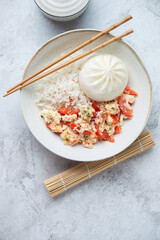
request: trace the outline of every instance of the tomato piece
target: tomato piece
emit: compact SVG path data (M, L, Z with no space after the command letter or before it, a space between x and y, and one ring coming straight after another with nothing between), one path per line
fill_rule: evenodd
M111 142L115 142L114 137L115 136L111 135L108 137L108 141Z
M70 104L66 106L62 107L58 110L58 114L59 113L62 115L64 115L68 113L71 109L71 102L72 102L70 99Z
M127 85L124 91L125 95L126 94L137 96L139 94L136 92L128 86Z
M83 135L90 135L91 133L91 131L89 131L85 130L83 133Z
M95 127L97 131L96 134L99 140L101 140L106 141L106 140L110 142L114 142L114 138L113 135L110 136L107 131L108 130L104 130L103 133L100 132L99 127L96 123L95 126Z
M95 122L95 127L98 133L99 129L99 128L97 124Z
M102 141L103 137L99 129L99 127L95 122L95 127L97 131L96 134L96 136L99 138L97 139L101 139Z
M73 130L77 125L75 123L72 123L68 126Z
M121 95L118 100L119 106L122 112L125 116L129 117L129 118L133 116L133 110L126 107L125 106L124 104L126 103L126 99L124 99Z
M117 134L121 132L122 128L118 126L115 126L115 130L114 134Z
M110 115L110 117L111 117L113 121L112 124L116 124L119 123L119 122L115 116L114 115Z
M120 121L121 113L121 111L120 111L114 116L117 118L118 122Z
M103 134L102 137L103 135L103 140L108 140L109 135L105 129L102 134Z
M110 142L114 142L115 141L113 135L109 135L106 129L105 131L104 129L103 134L103 140L105 141L106 140Z
M129 117L129 118L133 116L133 111L134 110L123 107L123 111L122 112L125 116Z
M100 111L100 107L94 102L92 102L92 106L96 111Z
M80 130L80 126L78 126L74 123L70 123L72 124L67 125L78 134L80 133L76 130ZM75 130L75 128L76 128L76 129Z
M46 127L50 129L50 127L51 123L46 123Z
M58 114L59 112L62 116L63 115L67 114L70 109L71 109L71 105L66 106L68 107L63 107L58 110Z
M91 118L97 118L98 117L97 112L93 112L93 117Z
M114 137L113 135L110 135L108 139L109 142L115 142Z
M77 116L80 111L80 109L78 108L73 108L72 110L67 113L67 115L71 115L76 114Z
M61 124L67 125L69 127L71 123L72 122L65 122L65 123L62 121L61 120Z

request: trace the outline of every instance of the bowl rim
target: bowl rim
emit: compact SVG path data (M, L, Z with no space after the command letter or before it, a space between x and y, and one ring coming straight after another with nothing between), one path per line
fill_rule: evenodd
M59 16L51 14L46 11L43 10L39 5L36 0L34 0L35 3L40 10L45 14L50 16L51 17L62 19L67 18L73 17L82 12L84 11L82 10L86 10L85 9L88 5L90 1L91 0L88 0L88 1L84 7L82 9L75 13L70 15L63 16Z
M71 30L61 33L50 39L39 48L31 58L24 71L22 79L23 80L26 73L29 67L29 66L33 60L43 48L53 41L65 35L75 32L85 32L83 31L89 32L87 31L96 32L101 32L100 30L94 29L90 29L86 28L84 29L77 29ZM150 87L150 102L149 109L147 114L146 119L142 128L139 134L137 134L136 138L131 142L129 146L127 146L121 150L121 152L131 145L139 136L143 130L146 125L147 122L150 115L152 104L152 84L150 76L143 62L135 50L127 43L121 39L117 41L121 41L125 43L129 48L136 56L142 65L147 75L149 81ZM24 89L21 89L20 92L20 103L23 116L26 123L29 129L38 142L39 142L48 150L58 156L65 158L69 160L77 161L81 161L76 159L75 159L62 156L62 155L55 153L46 146L43 145L37 138L28 125L27 120L26 120L22 105L22 90ZM101 158L99 159L95 161L97 161L103 160L107 158ZM107 34L108 34L113 37L115 36L107 32ZM84 162L83 160L80 162ZM96 160L92 160L94 161Z

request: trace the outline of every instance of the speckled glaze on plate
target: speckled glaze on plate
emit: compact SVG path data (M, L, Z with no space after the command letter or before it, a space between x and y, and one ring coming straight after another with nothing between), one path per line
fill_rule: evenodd
M44 121L40 116L40 112L37 108L34 102L35 94L35 88L37 83L34 83L21 90L20 96L21 106L24 118L30 130L37 140L50 151L62 157L73 160L82 161L92 161L105 159L119 153L126 148L139 136L146 124L150 113L152 100L152 87L149 75L143 63L135 51L127 44L122 39L98 51L100 53L105 53L112 54L123 60L127 67L129 72L129 86L137 91L139 95L136 99L134 106L134 115L132 119L125 122L121 133L115 136L115 143L105 142L99 142L93 146L93 149L88 149L83 147L79 144L74 146L65 146L61 138L46 128ZM61 54L68 51L88 39L97 34L100 31L89 29L83 29L79 30L74 30L58 35L50 40L40 48L32 58L25 70L23 78L25 78L46 65ZM87 50L111 38L113 35L107 34L84 48L82 50Z

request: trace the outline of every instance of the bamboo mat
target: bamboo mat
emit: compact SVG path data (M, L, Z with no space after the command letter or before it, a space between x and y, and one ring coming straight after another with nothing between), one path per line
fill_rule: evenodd
M114 165L115 165L133 156L150 148L154 146L155 144L154 140L151 134L148 130L144 130L140 135L130 146L120 153L114 156L100 161L88 162L83 162L57 175L45 180L44 183L51 197L54 197L66 191L76 185L82 182L103 171Z

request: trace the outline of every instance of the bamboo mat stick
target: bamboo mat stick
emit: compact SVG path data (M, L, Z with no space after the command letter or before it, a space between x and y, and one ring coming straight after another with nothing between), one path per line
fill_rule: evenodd
M148 130L144 130L141 134L129 147L120 153L112 157L99 161L89 162L85 162L78 164L75 166L57 175L45 180L44 183L51 197L54 197L66 191L76 185L82 182L103 171L131 157L152 147L155 145L154 140L151 134Z
M53 61L49 64L33 74L19 83L17 84L13 87L8 90L7 89L7 93L16 88L22 84L26 82L34 77L38 75L49 68L56 64L67 57L84 47L101 37L111 31L128 21L132 19L132 17L133 16L129 15L128 16L119 21L106 29L102 31L96 35L89 39L84 42L68 52L64 54L58 58Z
M48 75L54 72L59 70L64 67L74 62L79 60L79 59L83 58L96 51L122 38L134 32L132 31L134 30L130 29L121 34L112 38L109 40L83 53L63 63L52 69L41 74L29 81L28 81L22 85L21 85L9 92L2 96L5 97L27 86Z

